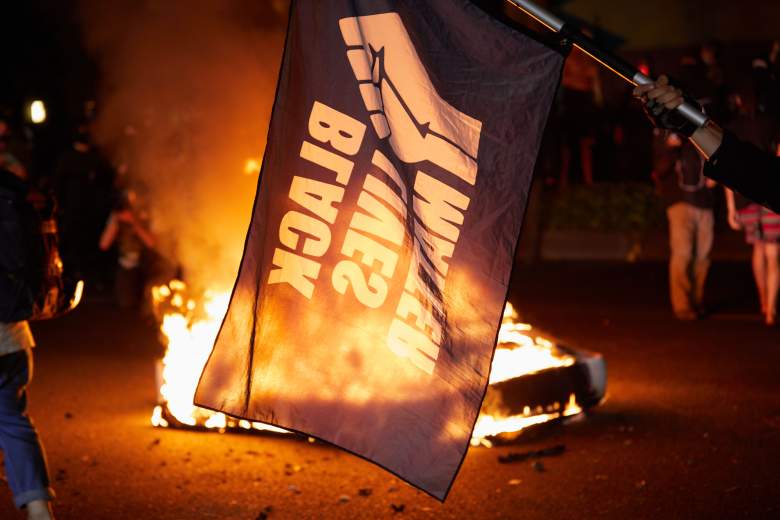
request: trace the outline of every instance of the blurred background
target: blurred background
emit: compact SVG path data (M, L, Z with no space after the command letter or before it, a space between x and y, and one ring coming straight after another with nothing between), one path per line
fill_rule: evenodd
M157 258L151 275L166 279L177 272L195 284L204 279L229 287L240 253L257 180L278 71L288 8L288 1L211 0L154 2L81 0L77 2L34 0L4 5L5 28L0 35L4 62L0 70L0 127L7 150L22 162L40 189L54 190L59 197L64 255L93 282L93 291L111 285L119 243L101 253L98 240L112 210L125 206L129 196L155 234ZM660 260L667 257L663 186L652 179L671 152L661 136L655 135L624 82L574 49L568 59L540 157L519 254L526 263L544 259ZM637 4L613 0L549 0L546 5L649 74L668 73L725 126L745 112L778 119L778 31L772 21L780 19L780 3L771 0L746 2L649 0ZM738 233L728 230L723 190L714 190L714 207L717 217L714 259L748 259L750 252ZM542 32L503 0L486 0L479 3Z

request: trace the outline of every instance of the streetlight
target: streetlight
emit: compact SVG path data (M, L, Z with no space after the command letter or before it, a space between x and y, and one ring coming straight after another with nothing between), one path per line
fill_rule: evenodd
M45 106L43 100L35 100L30 103L29 109L29 116L31 121L36 124L42 124L46 119L47 115Z

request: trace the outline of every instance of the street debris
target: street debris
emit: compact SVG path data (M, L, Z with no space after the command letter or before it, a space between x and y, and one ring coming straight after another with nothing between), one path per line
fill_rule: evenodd
M539 450L535 450L524 452L511 452L505 455L498 455L498 462L502 464L516 463L538 458L556 456L562 454L566 449L565 445L561 444Z
M391 507L394 513L400 513L404 512L405 508L405 504L400 504L390 503Z
M301 492L300 488L298 486L294 485L289 485L288 488L288 490L295 494L300 494Z
M350 501L351 499L349 495L341 495L338 500L340 504L341 503L346 503Z
M269 516L273 510L273 506L269 505L268 505L259 512L255 520L266 520L270 517Z
M508 485L512 486L516 486L522 483L522 480L520 479L512 479L508 481Z
M371 488L362 488L358 490L358 495L362 497L366 497L370 496L373 492Z

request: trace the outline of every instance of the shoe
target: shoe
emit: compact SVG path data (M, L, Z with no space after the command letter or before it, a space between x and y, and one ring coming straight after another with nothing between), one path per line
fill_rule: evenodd
M769 327L774 327L776 324L776 314L772 313L772 314L767 313L765 317L765 324Z

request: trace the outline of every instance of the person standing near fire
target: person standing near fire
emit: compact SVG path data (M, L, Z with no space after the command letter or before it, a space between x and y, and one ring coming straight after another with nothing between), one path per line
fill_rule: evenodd
M155 245L155 238L150 229L148 213L139 207L137 193L131 189L125 189L122 193L119 204L111 213L100 238L100 250L107 251L116 242L118 250L118 263L115 280L115 294L117 303L121 309L137 308L140 303L145 282L144 278L143 259L145 251L153 249Z
M32 349L35 343L27 321L0 322L0 448L3 452L7 481L12 492L15 506L26 509L29 520L47 520L52 518L50 501L55 497L50 483L44 452L36 430L26 412L26 388L30 381L32 372ZM19 162L6 156L0 166L0 190L6 200L12 201L25 196L27 190L25 169L14 167ZM3 204L0 208L0 221L3 239L18 240L17 228L12 224L17 221L10 212L15 211L12 204ZM18 260L14 254L15 248L6 242L0 257L2 266L17 264Z
M98 248L99 237L111 209L114 198L115 171L99 149L92 143L88 123L83 123L78 128L71 145L59 157L53 179L53 186L58 202L58 224L62 241L62 251L63 261L76 278L86 279L100 293L107 277L107 271L110 267Z

